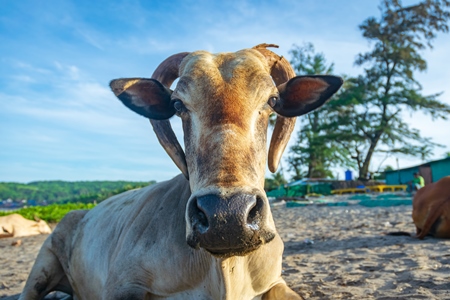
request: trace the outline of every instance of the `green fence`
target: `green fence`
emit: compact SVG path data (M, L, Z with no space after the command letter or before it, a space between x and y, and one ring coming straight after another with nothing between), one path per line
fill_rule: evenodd
M267 192L267 196L276 198L285 197L303 197L308 194L331 195L331 184L307 184L305 185L299 185L287 187L281 186L278 189Z

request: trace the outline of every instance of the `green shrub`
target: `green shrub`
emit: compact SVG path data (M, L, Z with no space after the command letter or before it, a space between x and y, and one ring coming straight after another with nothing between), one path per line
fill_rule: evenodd
M3 216L15 213L19 214L28 219L33 220L38 218L50 223L56 223L60 221L67 213L73 210L77 210L92 209L96 205L92 203L66 203L64 204L53 204L46 206L39 206L24 208L18 210L5 212L0 212L0 216Z

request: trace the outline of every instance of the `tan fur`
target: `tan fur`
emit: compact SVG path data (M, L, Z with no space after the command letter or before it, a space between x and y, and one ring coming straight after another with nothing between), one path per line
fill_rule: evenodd
M279 284L275 285L271 290L262 297L262 300L269 300L278 299L289 300L293 300L304 299L300 297L285 285L286 284Z
M450 238L450 176L447 176L434 183L429 184L419 190L414 197L413 202L413 208L412 217L416 227L418 238L423 239L426 235L430 234L436 237L443 238Z
M277 90L272 81L265 58L255 50L248 49L232 53L214 55L203 51L191 53L183 62L180 69L180 80L183 84L181 88L176 87L171 98L180 98L192 115L181 115L181 119L188 118L190 126L185 133L185 142L187 162L192 190L201 192L202 188L214 186L220 187L247 186L263 191L265 167L266 163L266 143L267 119L271 111L266 102L272 94L276 94ZM196 85L197 81L205 83L201 86ZM258 89L254 89L259 85L263 85ZM189 74L186 80L185 74Z
M50 234L51 230L47 223L43 220L35 221L29 220L25 218L18 214L12 214L6 216L0 217L0 238L5 237L20 237L33 235L44 234Z

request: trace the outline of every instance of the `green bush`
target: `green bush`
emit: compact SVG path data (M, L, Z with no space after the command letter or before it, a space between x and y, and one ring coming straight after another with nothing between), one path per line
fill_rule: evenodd
M67 213L73 210L79 210L92 209L96 205L92 203L67 203L65 204L53 204L46 206L39 206L24 208L18 210L5 212L0 212L0 216L3 216L11 214L16 213L21 215L27 219L34 220L38 218L50 223L56 223L60 221Z

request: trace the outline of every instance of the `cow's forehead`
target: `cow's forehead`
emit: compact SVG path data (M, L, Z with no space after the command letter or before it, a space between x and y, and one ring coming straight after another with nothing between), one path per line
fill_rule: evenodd
M187 96L189 101L201 100L205 96L223 100L239 97L244 97L248 99L259 99L260 94L272 93L275 87L270 75L270 70L266 60L258 51L251 49L247 49L232 53L224 53L214 54L204 51L196 51L187 56L183 61L180 67L180 79L175 92Z
M224 79L228 80L233 73L249 71L254 72L259 70L261 73L269 74L269 67L265 58L258 51L251 49L247 49L235 52L213 54L206 51L196 51L189 54L183 61L180 67L180 75L183 76L188 74L192 76L199 75L203 72L219 72Z

